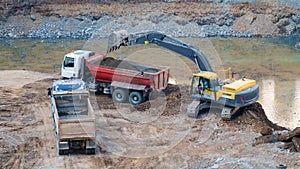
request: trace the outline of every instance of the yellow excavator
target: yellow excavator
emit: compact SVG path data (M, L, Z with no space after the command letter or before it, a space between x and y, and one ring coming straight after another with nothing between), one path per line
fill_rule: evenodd
M162 33L153 31L140 33L130 34L126 30L114 31L109 37L108 42L108 53L118 49L122 46L128 46L142 44L155 44L159 46L170 50L188 58L194 62L198 66L199 72L193 74L193 76L190 88L190 94L193 99L192 103L188 106L187 113L189 117L197 118L199 114L203 109L218 108L222 109L221 116L223 120L230 120L233 114L240 108L251 104L257 101L259 97L259 87L255 80L248 79L244 78L237 80L234 77L234 73L229 69L227 72L229 78L225 80L221 81L215 71L214 71L207 58L199 49L184 42L169 35L166 35Z

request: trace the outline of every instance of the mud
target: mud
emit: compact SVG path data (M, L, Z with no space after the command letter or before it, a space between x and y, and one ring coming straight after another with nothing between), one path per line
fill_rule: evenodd
M11 88L9 84L15 86L13 81L0 88L1 97L0 114L0 146L1 168L114 168L213 168L217 166L221 168L275 168L278 164L283 164L291 168L298 168L299 154L277 148L281 143L262 144L253 147L252 143L264 126L269 125L259 104L246 108L233 121L225 122L221 120L219 112L215 110L203 114L200 119L188 119L184 111L189 102L186 86L171 86L163 93L157 93L155 99L138 106L132 106L128 104L114 104L110 96L99 94L91 95L92 102L95 109L96 120L97 150L96 155L89 156L78 153L67 156L58 156L53 128L50 100L47 96L47 88L52 85L52 81L58 77L39 80L32 79L32 81L18 88Z

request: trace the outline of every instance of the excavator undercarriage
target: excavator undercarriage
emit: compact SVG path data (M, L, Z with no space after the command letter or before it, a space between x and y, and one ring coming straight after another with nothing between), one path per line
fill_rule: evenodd
M201 113L203 113L208 110L213 108L214 109L221 111L221 116L222 120L227 121L231 120L241 107L226 107L226 106L215 103L214 103L207 101L200 101L200 104L198 100L193 100L191 104L189 105L187 109L187 113L188 117L194 118L198 118Z

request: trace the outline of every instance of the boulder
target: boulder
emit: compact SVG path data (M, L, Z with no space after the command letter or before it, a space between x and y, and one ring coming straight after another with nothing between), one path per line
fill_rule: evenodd
M278 32L278 28L273 22L274 17L272 15L256 14L252 13L248 13L238 18L237 19L234 25L234 31L242 33L250 32L254 35L259 36L263 36L276 35Z
M276 25L272 22L273 16L271 15L258 14L257 13L256 18L251 25L251 30L253 34L253 35L264 36L276 35L278 33L278 29Z
M244 33L249 32L249 31L251 27L251 25L256 18L256 15L253 13L248 13L238 18L237 19L234 25L234 31Z
M300 50L300 42L298 42L295 44L295 48L298 50Z
M270 127L268 126L264 126L266 127L263 127L260 133L264 136L267 135L272 135L273 131L274 130Z

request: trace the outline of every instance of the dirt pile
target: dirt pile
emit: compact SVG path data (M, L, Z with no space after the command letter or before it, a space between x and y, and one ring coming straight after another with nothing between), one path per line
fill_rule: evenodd
M285 143L279 147L285 149L289 149L289 151L294 152L300 152L299 150L300 146L300 128L298 127L291 131L287 131L289 130L285 127L279 126L270 121L266 115L263 108L262 108L261 104L257 103L255 103L239 110L238 116L234 121L234 122L253 125L254 124L253 128L263 136L256 137L252 145L255 146L265 143L273 143L278 141L283 142Z
M44 119L40 118L43 111L39 112L37 107L38 105L43 106L48 105L48 103L44 101L47 100L46 93L44 86L49 84L52 80L51 78L39 83L39 85L35 84L30 84L26 85L22 88L17 89L13 88L13 89L5 87L0 87L0 91L1 95L0 100L0 124L1 128L0 133L1 133L0 138L1 142L0 147L1 155L1 162L0 164L1 168L29 168L37 164L38 159L42 157L41 154L42 154L41 149L44 145L42 134L43 134L39 127L44 125ZM41 92L44 91L45 93Z

